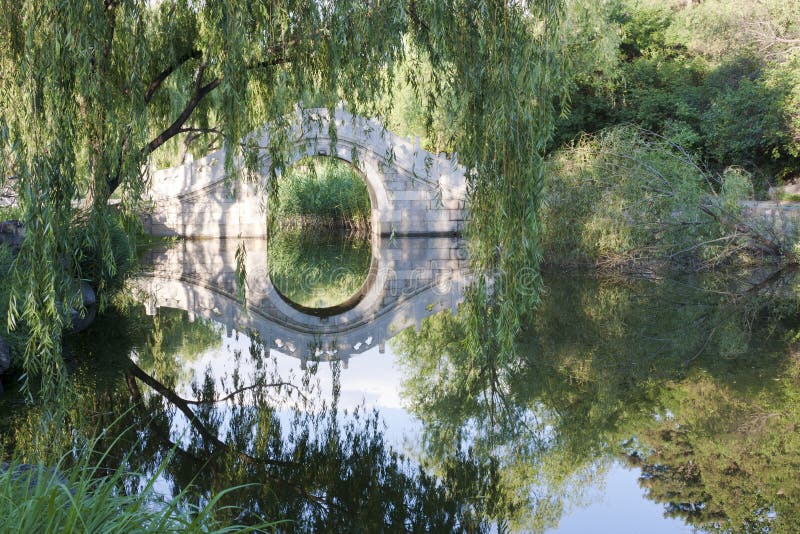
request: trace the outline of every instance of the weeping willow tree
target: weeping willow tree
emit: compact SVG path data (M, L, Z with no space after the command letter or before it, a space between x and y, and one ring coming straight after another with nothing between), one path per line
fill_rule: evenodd
M228 150L227 172L236 180L233 159L242 153L242 140L249 131L269 123L273 166L280 166L288 149L288 124L283 120L301 100L332 108L343 99L355 113L388 117L396 66L411 57L429 62L432 70L403 69L425 106L426 116L447 116L449 129L440 135L456 148L469 173L475 265L495 276L491 299L497 306L492 321L506 333L500 345L507 348L523 311L536 301L537 279L524 281L534 291L514 292L529 267L536 268L540 259L537 211L542 183L542 152L552 130L555 109L565 94L557 29L562 10L561 0L490 2L471 0L344 0L313 2L290 0L234 1L146 0L114 1L0 0L0 181L15 184L27 233L14 268L8 319L11 328L24 324L29 332L24 365L27 372L42 375L46 384L61 376L60 339L68 305L79 306L76 280L88 275L80 268L89 254L100 268L93 282L100 287L117 272L111 246L109 197L116 196L123 214L134 214L148 184L147 164L156 156L176 150L189 139L221 144ZM475 292L485 296L488 288L483 283Z
M414 11L421 15L411 29L414 40L431 63L434 92L429 98L429 123L436 116L450 127L440 136L447 146L457 147L460 161L466 166L470 206L470 242L475 277L462 309L469 325L465 341L474 357L468 368L474 371L467 380L477 380L486 369L513 359L515 336L539 301L541 252L539 211L544 181L543 155L554 128L558 110L566 110L568 104L565 48L560 41L560 23L564 13L563 1L540 0L535 2L432 2Z

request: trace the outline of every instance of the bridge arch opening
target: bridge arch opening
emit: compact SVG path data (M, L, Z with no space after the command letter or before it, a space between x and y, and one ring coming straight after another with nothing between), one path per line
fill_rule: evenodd
M270 198L270 210L267 252L268 275L279 297L298 311L312 315L323 317L342 313L356 306L367 292L377 270L372 252L371 229L373 206L376 201L376 194L363 173L348 161L338 157L312 156L299 159L279 176L277 193Z
M430 153L421 148L418 141L399 137L386 130L377 120L355 116L340 107L334 111L326 109L298 109L287 134L289 138L289 153L281 156L281 167L311 156L328 156L350 162L363 173L371 202L370 226L373 235L401 237L442 236L459 236L467 220L465 171L455 157ZM233 194L223 163L228 160L224 147L204 157L172 168L152 171L147 210L142 214L144 228L153 235L211 238L265 237L269 231L265 221L270 209L263 195L265 183L273 173L271 146L275 145L270 128L266 127L247 136L247 144L256 150L248 154L248 169L261 177L258 183L238 183ZM245 160L236 154L235 165L244 166Z
M378 203L377 194L364 173L350 162L337 157L319 155L300 158L279 175L277 183L277 194L270 198L270 230L278 230L288 227L302 227L306 229L321 228L338 231L359 232L368 232L371 228L373 207Z

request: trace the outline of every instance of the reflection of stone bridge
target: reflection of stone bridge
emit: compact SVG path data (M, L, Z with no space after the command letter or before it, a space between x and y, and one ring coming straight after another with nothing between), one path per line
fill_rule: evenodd
M302 361L340 359L346 363L350 355L357 355L376 345L382 350L386 341L407 327L418 326L422 319L438 311L456 308L462 297L466 282L466 252L456 238L429 238L373 239L371 272L358 300L346 309L324 318L300 310L283 299L271 283L268 275L265 240L253 239L243 241L247 250L247 308L237 299L235 255L239 240L192 240L179 243L171 249L152 251L147 259L153 268L152 272L131 282L140 292L149 315L161 307L188 310L190 319L203 317L225 325L229 335L233 329L245 332L255 330L270 348L297 357Z
M371 218L373 233L380 235L453 235L461 232L465 215L466 188L463 168L443 154L435 155L420 148L419 140L413 142L390 133L378 122L354 116L339 107L332 118L326 109L299 110L288 129L290 151L286 167L306 156L323 155L332 156L350 162L362 172L369 191L372 209ZM225 153L221 149L201 159L173 168L156 171L152 174L152 186L149 193L151 209L144 217L145 229L155 235L179 235L189 237L262 237L266 236L265 177L270 175L271 160L269 146L276 144L276 134L271 138L266 130L249 135L244 144L254 147L257 158L255 184L240 180L234 184L226 183L224 172Z

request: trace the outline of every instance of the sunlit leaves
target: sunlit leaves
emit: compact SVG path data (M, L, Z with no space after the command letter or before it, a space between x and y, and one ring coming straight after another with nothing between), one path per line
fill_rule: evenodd
M518 291L517 275L529 268L536 269L541 259L538 212L544 178L542 154L552 132L559 105L565 97L564 61L561 55L559 31L563 5L556 1L516 4L451 1L415 4L418 20L414 31L430 61L439 91L448 98L440 104L452 125L444 145L456 147L460 161L469 169L470 217L469 228L474 264L478 272L495 278L488 303L484 303L486 288L476 286L467 301L477 315L489 304L493 313L485 322L499 343L490 350L498 350L500 358L509 358L512 349L511 343L522 319L537 302L537 290Z
M88 248L102 255L105 273L114 274L105 215L108 197L118 191L123 213L136 211L147 186L148 157L163 162L191 150L189 138L204 148L227 146L226 173L234 180L239 143L249 131L270 124L270 175L281 168L292 145L286 119L300 102L332 107L342 100L357 114L388 116L396 66L409 50L430 62L431 70L403 72L423 97L426 114L446 117L447 130L439 136L444 146L455 147L469 172L475 266L496 279L491 300L501 355L506 355L521 318L536 302L536 291L514 292L518 271L537 267L540 258L538 210L543 178L542 153L552 131L554 117L565 89L558 33L562 1L489 3L466 0L440 2L407 0L312 2L190 2L183 0L157 2L64 2L31 0L17 5L4 1L0 32L0 114L3 118L2 154L14 154L4 165L3 174L17 177L28 236L20 254L13 285L20 319L32 324L27 362L36 370L56 366L60 344L58 302L65 302L81 274L81 250Z

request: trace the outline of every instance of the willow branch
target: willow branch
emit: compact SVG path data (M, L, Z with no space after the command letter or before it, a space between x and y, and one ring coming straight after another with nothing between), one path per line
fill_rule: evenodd
M195 80L195 90L192 96L185 106L183 110L173 123L163 131L147 145L143 151L143 155L147 156L174 136L182 133L183 126L203 99L217 88L222 83L222 79L217 77L205 85L202 85L202 75L205 70L205 65L201 65ZM289 61L286 56L281 55L267 60L246 66L247 70L262 68L268 66L276 66L285 63Z
M202 52L196 49L192 49L182 55L172 64L167 67L156 76L148 86L144 97L145 103L149 103L152 99L155 93L161 86L165 80L189 60L202 58ZM285 53L286 49L292 47L301 41L298 39L294 39L287 42L270 46L266 49L266 53L273 58L250 65L246 68L256 68L268 66L274 66L288 62ZM324 31L320 30L314 34Z
M419 28L427 32L429 31L429 27L425 22L419 15L417 8L417 4L416 0L410 0L407 5L407 13L414 24Z
M173 451L190 460L195 464L201 463L202 459L180 447L174 442L156 425L149 425L150 431L158 435L161 440L166 443L166 448ZM146 419L148 414L144 411L144 404L140 390L136 382L136 378L129 373L125 378L128 390L135 405L141 416Z
M698 248L714 243L722 241L730 241L741 237L741 234L736 233L728 235L715 239L708 240L700 243L695 244L687 248L678 251L673 253L668 256L669 259L674 259L674 258L692 251Z
M201 101L221 84L222 79L218 77L207 84L201 86L201 78L199 75L196 80L196 85L195 92L187 103L183 110L173 123L163 131L146 146L144 152L145 157L151 153L177 134L179 134L182 127L189 118Z
M145 103L149 103L157 90L169 76L184 64L191 59L199 59L202 57L202 53L198 50L191 50L182 56L174 63L159 73L149 85L144 97Z
M784 247L779 241L772 236L766 235L751 225L743 221L729 213L717 213L709 205L700 204L698 208L722 225L732 229L738 233L747 235L763 250L776 255L785 252Z
M207 84L202 86L202 74L206 68L200 67L195 83L195 90L193 95L187 103L180 115L176 118L174 122L151 141L145 147L142 151L142 156L145 157L176 135L178 135L185 123L205 96L206 96L219 86L221 82L221 78L216 78ZM118 172L115 176L109 177L107 194L110 196L119 186L121 176Z
M208 134L214 134L224 136L224 132L223 132L217 128L210 128L188 127L182 127L177 133L185 133Z
M195 90L182 111L173 122L146 145L140 152L143 159L172 138L188 131L184 126L202 100L222 84L222 78L216 77L205 85L201 84L206 65L201 65L195 78ZM245 70L254 70L266 67L272 67L292 62L286 52L304 41L312 42L317 38L328 33L328 28L321 28L307 37L293 39L268 47L265 51L269 58L262 61L249 64L245 66ZM149 102L157 90L169 76L190 59L198 59L202 57L202 52L193 49L180 58L176 62L165 69L151 82L145 94L145 103ZM119 174L107 179L109 197L119 187L121 178Z
M172 390L145 372L133 362L129 361L130 370L131 374L169 401L182 413L206 442L211 442L221 449L232 452L245 462L254 465L270 465L286 467L295 464L255 457L234 449L222 441L202 423L194 412L189 406L187 401L178 395ZM302 487L287 480L262 473L264 480L275 483L284 484L296 493L318 505L327 506L328 504L324 499L309 492Z
M242 393L255 389L270 387L288 387L293 389L304 399L306 399L300 388L293 384L288 382L273 382L271 383L258 383L238 389L226 396L218 399L202 400L191 400L185 399L185 403L192 405L200 405L221 403L229 400Z
M186 416L190 423L198 432L205 441L226 450L231 450L229 446L220 440L217 435L206 427L189 406L189 401L181 397L172 390L145 372L133 362L130 362L132 375L144 383L159 394L164 397ZM235 451L238 456L249 463L262 463L284 467L292 465L290 463L265 459L257 458L240 451Z

